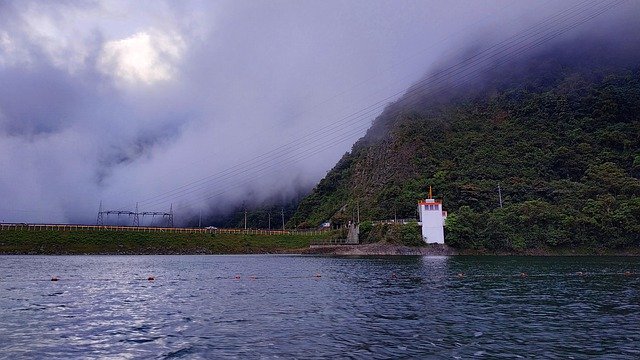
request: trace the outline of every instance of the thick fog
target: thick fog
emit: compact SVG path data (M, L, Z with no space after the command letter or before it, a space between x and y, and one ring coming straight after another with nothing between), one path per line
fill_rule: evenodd
M0 222L55 222L94 223L100 201L105 209L133 210L138 202L140 211L168 211L171 204L178 218L201 212L217 212L244 202L253 203L277 196L293 196L301 189L310 189L366 130L383 106L397 97L428 70L475 44L480 48L498 42L560 12L610 4L612 8L572 30L611 33L611 25L640 13L638 3L609 1L382 1L65 1L5 1L0 2Z

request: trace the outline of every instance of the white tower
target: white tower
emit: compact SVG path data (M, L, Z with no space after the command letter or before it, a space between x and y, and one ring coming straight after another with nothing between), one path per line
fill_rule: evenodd
M447 212L442 210L442 203L433 199L432 195L431 186L429 192L429 198L426 199L418 203L418 209L422 230L423 240L427 243L433 243L444 244L444 223L447 216Z

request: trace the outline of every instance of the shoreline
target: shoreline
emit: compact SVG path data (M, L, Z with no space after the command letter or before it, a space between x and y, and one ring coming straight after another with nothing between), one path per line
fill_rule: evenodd
M521 251L485 251L466 249L458 250L443 244L431 244L427 246L415 247L387 244L376 243L372 244L352 245L313 245L303 254L316 255L341 256L403 256L407 255L422 256L577 256L629 256L631 257L640 256L640 249L636 248L620 250L610 249L588 249L584 248L566 249L529 249Z
M632 247L613 249L581 247L571 248L551 248L529 249L518 251L490 251L483 249L455 249L444 244L431 244L419 247L380 243L353 245L312 245L315 241L323 239L323 236L309 235L207 234L192 234L152 233L117 231L102 232L94 231L67 231L45 230L38 231L4 230L0 232L0 255L208 255L273 254L343 256L640 256L640 247Z
M433 245L417 247L379 243L371 244L349 245L311 245L304 254L315 255L343 255L366 256L405 256L409 255L420 256L450 256L459 255L458 251L446 245L433 244Z
M98 251L82 252L75 250L37 251L4 251L0 249L0 256L89 256L93 255L100 256L144 256L155 255L160 256L183 255L298 255L321 256L451 256L490 256L551 257L614 256L640 257L640 249L613 250L599 249L531 249L518 252L501 251L495 252L472 250L458 250L445 245L433 245L417 247L377 243L372 244L350 245L313 245L302 248L248 248L226 251L218 249L202 248L178 249L141 248L134 250Z

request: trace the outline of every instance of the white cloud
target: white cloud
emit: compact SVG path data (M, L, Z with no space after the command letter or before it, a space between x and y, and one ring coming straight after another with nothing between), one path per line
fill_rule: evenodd
M26 51L16 44L16 41L10 36L8 32L2 31L0 34L0 66L6 66L11 65L22 64L29 65L32 61L30 56L27 51Z
M176 66L185 49L185 43L179 35L173 34L169 35L154 31L140 32L126 38L107 42L103 47L98 63L99 69L106 74L113 76L119 80L129 83L144 83L148 84L172 79L176 72Z
M92 14L91 9L83 8L67 7L62 11L45 11L35 4L27 4L25 10L21 17L23 26L20 32L24 35L23 43L16 46L22 47L22 52L26 53L29 45L35 45L49 60L55 67L66 70L71 74L83 69L85 61L89 57L88 38L84 35L86 30L81 26L82 20Z

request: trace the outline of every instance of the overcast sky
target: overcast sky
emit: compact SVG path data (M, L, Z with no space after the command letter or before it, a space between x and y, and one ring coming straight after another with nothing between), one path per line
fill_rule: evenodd
M433 64L481 38L488 42L497 41L557 12L585 1L325 1L16 1L0 0L0 221L49 222L94 222L101 199L107 209L133 209L138 201L142 210L167 211L170 204L186 214L189 210L212 209L242 200L255 200L299 186L312 187L365 130L379 110L361 114L357 120L348 116L408 87L430 69Z

